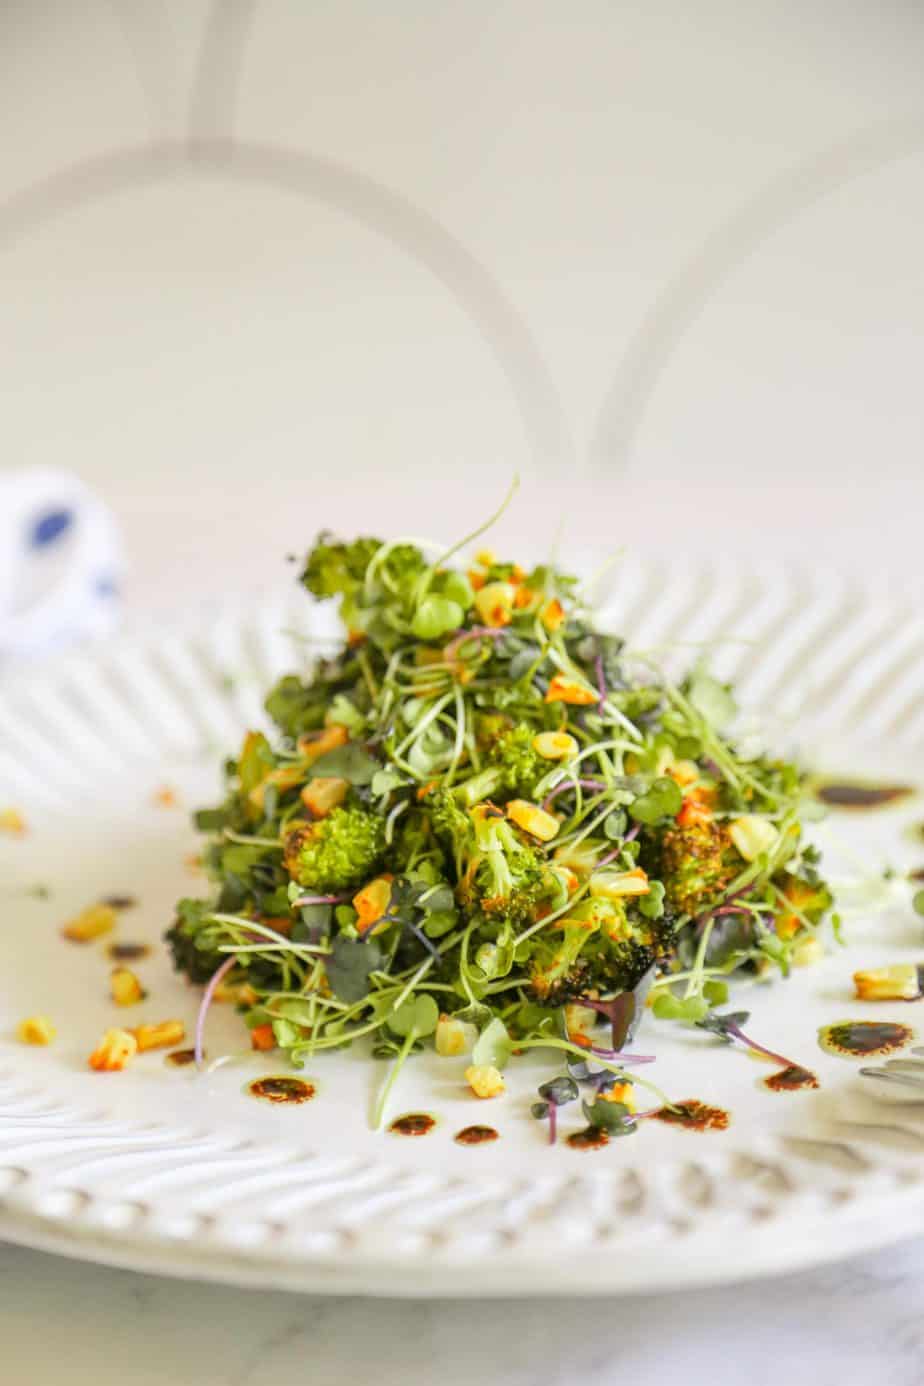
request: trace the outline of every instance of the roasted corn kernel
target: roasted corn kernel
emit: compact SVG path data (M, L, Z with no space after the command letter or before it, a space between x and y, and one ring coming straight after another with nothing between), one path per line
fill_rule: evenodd
M64 937L75 942L90 942L112 931L117 921L117 913L111 906L97 904L88 907L63 927L61 931Z
M854 973L853 978L857 999L869 1001L914 1000L922 995L922 968L914 964L897 964L878 969L862 970Z
M577 740L568 733L548 731L537 734L532 741L532 748L542 758L554 761L568 760L578 753L579 747Z
M136 1004L145 998L146 993L135 973L127 967L117 967L112 970L110 977L110 990L112 999L117 1005L126 1006Z
M511 800L506 807L507 816L523 830L540 841L549 842L558 834L560 823L556 817L536 805L524 800Z
M122 1071L138 1051L139 1047L135 1034L123 1029L113 1028L105 1032L97 1048L89 1057L89 1066L96 1071Z
M465 1078L476 1097L484 1099L492 1098L501 1095L505 1090L505 1084L502 1075L496 1067L488 1065L472 1065L465 1070Z
M591 688L586 684L562 674L555 674L550 682L544 699L548 703L558 701L574 705L582 705L587 706L595 704L599 701L599 693Z
M301 791L301 800L316 819L325 817L335 808L343 803L349 790L349 782L343 778L331 776L318 776L308 783Z
M145 1024L135 1028L129 1033L135 1041L140 1053L155 1049L175 1047L185 1039L185 1026L181 1020L169 1020L164 1022Z
M57 1034L56 1028L48 1017L41 1015L35 1015L22 1020L17 1027L17 1038L21 1043L40 1046L46 1046L53 1042Z

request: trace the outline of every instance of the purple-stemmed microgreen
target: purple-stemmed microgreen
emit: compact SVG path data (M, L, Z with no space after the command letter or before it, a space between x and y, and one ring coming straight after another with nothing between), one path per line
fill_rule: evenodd
M803 1066L758 1043L745 1033L741 1027L749 1020L750 1013L745 1011L720 1014L713 1011L696 1022L697 1026L717 1036L726 1044L732 1044L736 1039L753 1052L774 1060L785 1068L802 1068Z

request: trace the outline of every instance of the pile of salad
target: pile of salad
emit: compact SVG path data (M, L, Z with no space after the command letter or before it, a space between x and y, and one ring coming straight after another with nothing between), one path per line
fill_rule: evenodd
M611 1129L635 1129L632 1083L645 1083L625 1047L646 1007L657 1017L701 1024L727 999L729 976L788 969L820 952L818 932L833 902L800 824L801 774L795 765L735 746L732 692L698 666L678 681L595 626L580 582L548 565L527 569L482 550L466 570L450 562L476 535L446 553L415 542L362 538L346 543L322 533L305 560L301 581L316 600L338 602L346 637L333 657L318 659L309 677L284 676L265 700L276 734L251 731L227 769L226 799L195 817L209 837L203 860L214 887L207 899L182 899L168 937L177 969L206 988L196 1033L200 1059L205 1013L219 986L236 999L257 1048L283 1050L295 1067L360 1039L373 1055L398 1060L383 1087L377 1121L401 1063L422 1045L472 1057L467 1079L479 1097L503 1091L502 1070L512 1055L542 1048L563 1070L542 1087L533 1114L550 1117L584 1085L588 1118Z

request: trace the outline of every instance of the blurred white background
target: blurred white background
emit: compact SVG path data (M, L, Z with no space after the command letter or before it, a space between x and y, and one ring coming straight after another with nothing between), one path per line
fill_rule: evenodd
M198 597L285 580L284 552L303 548L319 526L457 535L493 508L514 468L525 481L506 533L551 543L562 518L574 544L823 561L852 571L917 572L924 487L921 337L924 326L924 10L916 0L755 3L518 0L460 5L374 0L222 0L7 0L0 10L1 467L39 462L72 468L110 499L127 540L129 610L163 614Z

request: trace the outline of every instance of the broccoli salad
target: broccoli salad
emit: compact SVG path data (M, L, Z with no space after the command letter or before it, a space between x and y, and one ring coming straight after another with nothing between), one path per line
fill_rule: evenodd
M555 1109L580 1097L591 1128L623 1135L670 1104L626 1048L642 1014L727 1032L713 1010L728 998L728 979L809 961L821 953L819 930L833 903L799 823L803 779L795 765L735 746L733 694L698 665L678 680L594 625L581 583L551 566L523 567L481 550L466 569L421 543L362 538L346 544L323 533L308 554L300 579L316 600L337 600L346 634L339 652L318 660L308 678L284 676L265 700L276 734L251 731L226 767L227 797L195 818L209 836L204 859L213 887L207 899L182 899L168 937L177 969L205 988L195 1040L200 1061L205 1015L219 988L237 1002L256 1048L283 1051L294 1066L357 1041L392 1061L375 1116L379 1123L400 1065L423 1045L471 1059L465 1078L478 1097L504 1092L503 1068L523 1051L542 1049L554 1067L532 1110L555 1134Z

